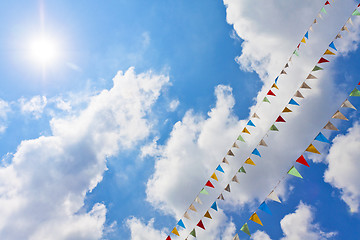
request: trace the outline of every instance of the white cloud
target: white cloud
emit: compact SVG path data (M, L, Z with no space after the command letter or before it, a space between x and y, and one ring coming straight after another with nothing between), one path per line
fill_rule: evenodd
M268 234L264 232L259 230L257 231L253 234L252 233L251 239L256 240L271 240L271 239Z
M0 134L6 131L7 126L6 122L8 113L10 112L10 108L9 103L1 99L0 100Z
M169 105L169 110L173 112L174 111L176 110L180 103L179 100L175 99L176 100L172 100Z
M132 240L154 239L165 239L167 233L167 229L166 229L162 231L156 230L153 225L154 225L154 219L152 219L146 224L143 223L142 220L138 219L134 217L132 217L126 221L126 226L130 229L131 237Z
M95 204L88 213L84 207L84 199L87 192L92 190L102 180L102 176L106 168L106 158L116 155L120 148L130 148L149 135L152 125L151 121L147 120L147 115L163 88L169 81L168 77L150 72L136 74L132 67L124 73L120 71L113 80L114 86L109 90L104 90L99 94L91 97L87 107L77 114L60 119L52 119L51 124L52 136L44 136L31 140L22 141L13 157L12 162L0 170L0 235L2 239L84 239L88 240L101 238L103 234L106 212L106 207L102 204Z
M359 212L360 198L360 176L358 173L358 169L360 169L360 163L359 159L360 151L360 124L355 122L353 127L349 129L347 134L338 136L333 140L333 144L326 159L328 163L328 167L324 175L324 180L332 185L332 186L341 190L341 198L349 207L351 212Z
M20 98L19 101L20 105L20 109L23 114L32 114L36 119L40 118L43 111L47 104L47 99L45 96L41 96L37 95L39 96L35 96L29 100L28 100L24 98Z
M284 234L283 240L299 240L303 239L314 240L319 240L330 239L337 234L334 232L330 232L326 233L321 230L319 224L313 222L314 218L314 213L313 215L314 210L308 205L304 204L300 202L295 213L288 214L280 222L282 230Z

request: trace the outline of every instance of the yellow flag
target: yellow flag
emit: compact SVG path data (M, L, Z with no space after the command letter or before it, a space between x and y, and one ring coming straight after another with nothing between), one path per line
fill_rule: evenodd
M256 166L256 164L249 158L244 162L247 164L248 164Z
M306 151L318 154L320 154L320 152L312 145L314 144L310 144L306 150Z
M327 49L323 55L336 55L336 54Z
M275 88L279 90L278 86L274 83L271 88Z
M306 43L305 37L303 37L304 38L300 41L303 43Z
M254 222L259 224L263 226L262 222L261 221L255 211L250 218L249 220L255 221Z
M215 171L211 176L211 178L217 181L218 181L218 179L215 173Z
M247 129L246 127L245 127L242 132L245 133L251 134L250 133Z
M205 217L210 218L208 219L212 219L212 218L209 212L207 211L204 216Z
M285 107L283 111L282 110L283 114L285 112L292 112L289 108Z
M170 232L178 236L180 236L175 226L174 229Z

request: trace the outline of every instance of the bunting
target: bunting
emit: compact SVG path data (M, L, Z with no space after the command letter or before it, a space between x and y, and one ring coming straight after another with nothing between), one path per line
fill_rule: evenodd
M338 109L336 112L336 113L331 117L335 119L348 120Z
M286 122L280 115L276 120L275 122Z
M289 169L288 174L301 178L303 178L298 171L293 165L290 170Z
M180 236L178 232L176 227L175 226L171 232L172 233L178 236Z
M215 173L215 171L211 176L211 178L217 181L218 181L218 179Z
M249 158L244 162L247 164L255 166L257 165Z
M211 188L215 188L212 183L208 180L206 184L204 185Z
M311 89L311 87L304 82L303 82L301 86L300 87L300 88L307 89Z
M264 225L262 223L256 212L254 212L250 218L249 220L250 220L261 225L262 226Z
M330 143L330 142L320 131L319 133L316 137L315 140L326 143Z
M285 107L283 111L282 112L282 113L293 112L287 107Z
M261 155L259 151L258 152L257 148L255 148L252 153L253 155L257 155L257 156L261 157Z
M200 220L197 225L199 227L205 230L206 230L203 224L202 220Z
M259 209L271 215L272 215L272 214L269 208L265 202L266 201L262 202L263 203L259 206L258 210Z
M313 153L320 154L320 152L315 148L316 147L312 144L311 143L305 151Z
M250 236L251 236L249 228L247 223L245 223L241 228L240 230L249 235Z
M205 217L211 219L212 219L212 218L209 212L207 211L204 216Z
M357 110L350 102L349 100L346 100L342 103L341 108L350 108L356 110Z
M230 192L231 192L230 189L230 184L228 184L224 190Z
M291 99L289 103L291 105L295 105L299 106L299 104L293 99Z
M324 69L316 65L312 70L312 72L322 70Z
M251 126L256 127L254 123L253 123L250 119L247 124L249 126Z
M296 161L297 162L304 165L308 167L310 167L306 160L303 156L302 154Z

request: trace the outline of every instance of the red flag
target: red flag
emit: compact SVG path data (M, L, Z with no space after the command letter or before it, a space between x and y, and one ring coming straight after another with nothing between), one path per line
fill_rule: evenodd
M276 120L276 122L286 122L280 115Z
M269 92L266 94L269 95L276 96L270 89Z
M360 85L360 82L357 84Z
M298 50L300 46L300 42L297 47Z
M214 188L213 184L208 180L206 184L204 185L212 188Z
M171 240L170 236L169 236L165 239L167 240Z
M329 1L326 1L325 5L330 5Z
M321 58L318 62L319 63L330 62L328 60L322 57Z
M205 228L202 222L202 221L201 219L197 225L199 227L205 230Z
M306 166L311 167L309 165L303 156L302 154L296 161L297 162Z

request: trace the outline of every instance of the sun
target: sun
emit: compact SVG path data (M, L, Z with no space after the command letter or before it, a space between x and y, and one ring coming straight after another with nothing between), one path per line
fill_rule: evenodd
M31 60L43 66L46 66L51 64L55 62L55 61L59 56L59 48L58 44L55 40L48 36L43 34L35 38L30 42L29 51Z

